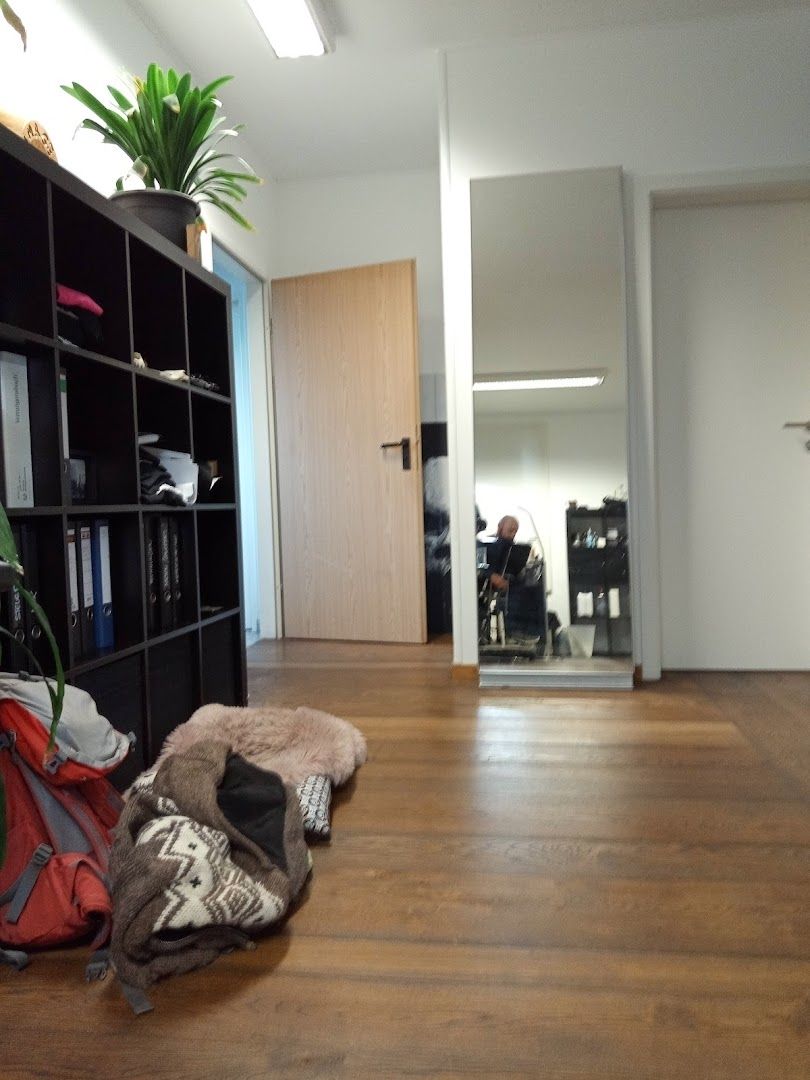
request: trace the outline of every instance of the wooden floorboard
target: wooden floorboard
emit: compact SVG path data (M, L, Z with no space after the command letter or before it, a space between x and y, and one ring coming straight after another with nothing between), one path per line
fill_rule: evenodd
M808 1080L810 1066L810 675L682 674L629 693L495 693L450 680L448 649L289 642L256 646L250 651L251 701L311 705L338 713L360 726L369 740L370 760L335 800L332 844L314 848L314 877L288 923L256 948L154 988L154 1013L134 1019L113 981L84 985L81 955L71 949L43 956L20 975L0 969L0 1080L115 1078L171 1080L263 1080L267 1077L311 1078L462 1077L604 1080Z

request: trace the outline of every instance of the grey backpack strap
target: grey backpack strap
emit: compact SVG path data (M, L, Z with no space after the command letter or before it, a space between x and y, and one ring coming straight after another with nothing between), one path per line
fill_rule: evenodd
M9 903L10 905L5 917L6 922L13 924L17 923L32 892L43 867L47 864L53 854L53 850L48 844L40 844L35 851L29 863L17 879L0 897L0 906Z
M143 990L130 984L122 982L120 983L122 992L128 1002L136 1015L141 1015L153 1011L154 1007Z
M14 968L18 971L22 971L29 963L29 957L25 952L14 950L9 950L0 948L0 963L6 964Z
M104 948L95 951L92 955L86 967L85 976L87 982L96 981L103 981L107 976L111 963L108 949Z

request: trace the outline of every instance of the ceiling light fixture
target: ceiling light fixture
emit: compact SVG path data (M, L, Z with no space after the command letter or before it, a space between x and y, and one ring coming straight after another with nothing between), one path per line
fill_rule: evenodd
M249 6L278 58L298 58L308 56L320 56L334 50L325 19L315 0L246 0Z
M602 385L606 376L606 371L580 371L539 374L533 375L528 373L487 375L476 377L473 383L473 390L477 392L488 391L541 390L580 388L592 388Z

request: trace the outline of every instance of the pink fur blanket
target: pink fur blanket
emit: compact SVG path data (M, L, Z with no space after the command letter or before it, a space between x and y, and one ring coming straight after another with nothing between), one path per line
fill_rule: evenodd
M279 707L243 708L212 704L198 709L189 720L172 731L165 740L157 765L171 753L187 751L196 741L212 739L228 743L234 751L261 768L278 773L286 783L299 784L312 775L327 775L335 785L343 784L366 759L367 751L366 742L361 732L348 722L332 715L305 707L291 709Z

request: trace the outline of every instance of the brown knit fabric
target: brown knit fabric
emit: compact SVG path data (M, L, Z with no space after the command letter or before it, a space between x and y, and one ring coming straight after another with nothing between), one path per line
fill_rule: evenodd
M256 924L244 925L231 915L229 924L216 923L216 903L210 925L189 928L157 929L165 924L184 859L166 857L165 842L138 837L153 824L173 821L194 823L225 835L230 845L229 860L276 901L280 917L305 883L310 864L297 795L293 786L285 786L287 798L284 829L284 849L288 873L273 865L267 855L228 821L218 807L216 796L231 748L223 742L208 741L195 744L189 752L170 756L158 770L151 791L136 792L127 804L118 825L110 861L110 875L113 906L112 960L122 981L143 988L168 975L179 974L212 962L221 952L251 945L248 933Z

